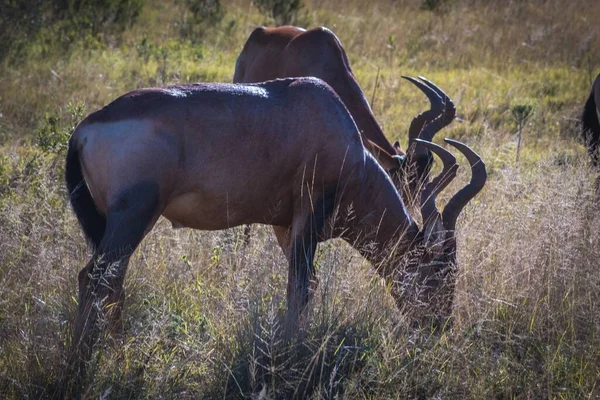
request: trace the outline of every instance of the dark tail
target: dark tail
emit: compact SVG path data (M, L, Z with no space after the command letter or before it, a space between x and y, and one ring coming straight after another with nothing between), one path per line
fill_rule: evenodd
M94 250L98 247L104 235L106 224L106 220L104 216L100 214L96 207L90 192L87 186L82 173L79 157L79 153L75 145L73 140L70 140L66 159L65 176L69 199L73 209L88 241Z
M592 162L596 167L600 166L600 154L598 153L600 142L600 123L597 114L597 108L594 97L594 87L592 87L591 93L585 105L581 120L582 124L582 135L584 142L586 145L591 158Z

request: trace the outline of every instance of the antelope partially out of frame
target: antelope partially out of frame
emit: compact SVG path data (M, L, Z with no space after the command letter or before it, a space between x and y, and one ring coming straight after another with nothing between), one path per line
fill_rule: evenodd
M452 105L442 91L435 93L425 91L429 98L441 96L443 101L431 101L436 107L414 119L409 131L408 151L409 157L403 152L399 142L392 144L388 141L373 114L370 106L351 69L347 55L340 41L333 32L323 27L307 30L293 26L267 28L260 26L253 31L246 42L237 60L233 81L237 83L255 83L279 78L313 76L321 79L329 84L339 96L353 117L362 136L364 145L375 157L388 173L406 201L413 201L431 163L431 155L426 147L416 147L412 146L427 121L431 121L441 114L444 108ZM437 121L448 125L454 118L453 111L442 114L448 117ZM420 136L422 140L431 141L433 137ZM409 177L408 170L414 172Z
M355 122L340 99L327 84L316 78L294 78L249 85L225 84L198 84L136 90L121 97L86 118L76 129L70 140L66 161L66 181L72 207L94 251L93 257L79 274L79 302L73 337L72 375L81 376L98 333L98 324L104 312L112 326L119 326L124 295L123 283L130 256L162 214L175 226L206 230L219 230L243 224L258 223L274 225L289 261L286 331L293 332L309 299L311 283L316 282L313 261L317 243L340 236L374 264L380 275L386 279L399 306L411 299L417 299L436 315L449 316L455 275L455 223L462 209L484 186L487 172L481 158L463 143L447 140L468 158L472 169L471 181L451 198L441 213L435 208L436 197L456 175L456 159L446 150L430 142L418 142L439 155L444 163L443 172L422 189L420 207L424 223L422 230L409 214L399 194L378 162L365 150ZM435 134L442 116L423 127L426 135Z
M584 142L587 146L588 152L594 166L600 167L600 123L598 117L600 101L600 73L596 78L592 85L591 92L585 105L581 120L582 124L582 135Z

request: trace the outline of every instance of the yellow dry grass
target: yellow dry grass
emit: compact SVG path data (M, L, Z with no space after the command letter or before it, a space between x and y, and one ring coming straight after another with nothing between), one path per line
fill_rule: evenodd
M455 101L463 123L455 123L442 134L466 141L484 157L491 175L484 191L471 203L459 220L459 275L452 328L442 333L411 330L368 263L344 242L333 241L320 245L317 261L320 285L305 322L307 332L302 342L284 345L280 323L285 307L287 266L268 227L258 227L249 249L239 247L239 229L220 232L174 231L161 220L132 258L126 283L126 342L119 348L101 345L93 361L86 391L87 398L376 398L597 398L600 394L600 314L600 223L594 173L579 142L576 120L600 64L600 8L592 1L452 1L438 13L420 9L420 1L339 2L312 0L301 17L312 25L327 25L341 38L364 91L370 99L380 70L373 108L389 139L405 142L409 120L428 104L400 75L424 75L440 85ZM178 82L231 80L235 59L252 27L273 22L259 15L248 1L228 2L226 18L206 37L193 43L179 38L180 3L151 1L120 43L89 48L78 44L68 53L55 53L32 45L27 57L17 64L4 61L0 66L0 393L1 398L39 398L51 395L62 369L76 305L76 276L89 257L80 230L69 208L62 179L63 153L42 150L34 145L35 131L44 125L44 112L62 116L60 128L69 128L68 101L83 101L90 112L132 88ZM533 103L536 111L525 127L521 162L516 164L516 127L510 113L511 105ZM468 179L463 169L450 191Z

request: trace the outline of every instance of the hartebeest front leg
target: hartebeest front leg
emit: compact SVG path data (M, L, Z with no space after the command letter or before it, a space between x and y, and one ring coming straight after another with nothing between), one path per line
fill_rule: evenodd
M288 310L286 330L293 332L297 326L300 315L305 308L318 284L315 274L314 265L314 258L319 238L323 233L326 220L334 213L334 204L335 192L326 192L320 193L311 193L301 197L304 201L296 207L296 211L289 235L289 267L287 293L288 303ZM285 244L285 235L282 235L283 231L276 230L279 242Z
M314 255L316 251L317 241L316 228L314 225L314 219L310 213L306 212L303 215L296 217L290 232L289 265L287 291L288 313L287 312L286 330L289 334L297 329L300 315L309 301L311 281L315 275L314 266Z

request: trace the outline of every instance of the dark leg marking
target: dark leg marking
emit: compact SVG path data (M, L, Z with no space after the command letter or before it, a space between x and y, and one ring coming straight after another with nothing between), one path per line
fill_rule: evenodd
M107 213L107 223L105 233L91 260L79 274L79 305L74 328L72 347L69 363L68 379L70 380L68 391L78 392L85 378L86 363L90 360L93 347L101 330L100 323L106 319L111 327L120 326L122 308L124 297L123 284L129 259L132 254L160 214L158 185L154 183L140 183L122 191Z

